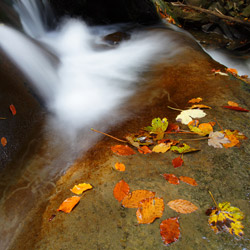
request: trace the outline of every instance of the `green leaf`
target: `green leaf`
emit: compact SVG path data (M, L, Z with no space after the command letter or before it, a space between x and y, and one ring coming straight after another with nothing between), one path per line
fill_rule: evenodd
M151 125L153 126L148 126L144 128L145 130L151 132L149 133L157 134L157 140L159 140L163 138L164 137L164 133L167 129L168 125L168 121L167 118L163 118L162 120L159 118L154 118L152 121Z
M182 154L184 153L188 153L192 152L199 151L199 149L192 148L188 145L184 143L180 146L172 146L170 150L176 153Z

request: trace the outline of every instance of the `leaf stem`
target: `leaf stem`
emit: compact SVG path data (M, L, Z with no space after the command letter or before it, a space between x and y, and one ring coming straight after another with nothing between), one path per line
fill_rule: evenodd
M183 112L181 111L185 111L183 110L179 109L168 106L168 108L174 110Z
M120 139L115 137L103 132L96 130L92 128L91 129L92 131L102 134L116 140L122 142L127 143L127 141L123 140Z
M178 140L183 140L183 141L187 140L191 141L195 141L198 140L196 141L203 140L211 139L208 137L202 137L202 138L188 139L180 139Z
M218 208L218 206L211 192L209 191L208 191L211 197L217 208Z

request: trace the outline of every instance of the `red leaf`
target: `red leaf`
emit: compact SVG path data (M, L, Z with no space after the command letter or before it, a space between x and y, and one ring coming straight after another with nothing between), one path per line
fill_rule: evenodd
M3 146L4 148L7 144L7 139L4 137L1 138L1 143Z
M11 112L12 112L13 115L16 115L16 110L14 105L12 103L9 107Z
M175 124L169 124L167 128L167 131L165 132L178 132L180 129L179 125Z
M185 162L183 160L180 156L172 160L172 163L175 169L176 168L182 166L182 164Z
M163 241L165 245L171 244L172 243L178 240L180 235L180 231L179 222L177 217L174 217L167 219L161 222L160 227L160 233Z
M249 110L239 107L231 106L223 106L223 108L234 110L244 112L249 112Z
M114 145L116 146L112 146L111 149L114 153L119 154L117 155L127 156L135 154L135 151L133 149L126 145Z
M113 191L113 194L116 199L120 202L124 199L124 197L128 195L130 190L129 185L123 180L121 180L121 181L117 183Z
M148 154L153 152L146 146L141 146L143 147L138 148L139 153L144 154Z
M180 184L179 183L179 181L178 177L177 177L173 174L163 174L162 176L170 183L176 185Z

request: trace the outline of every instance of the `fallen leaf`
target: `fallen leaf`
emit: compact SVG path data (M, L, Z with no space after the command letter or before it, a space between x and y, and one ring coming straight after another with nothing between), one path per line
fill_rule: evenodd
M115 162L115 168L119 171L125 171L126 168L124 164L122 163L117 162L116 164Z
M180 130L180 129L179 125L175 124L169 124L167 128L166 132L179 132Z
M231 106L223 106L223 108L229 109L237 111L245 112L249 112L250 111L241 107Z
M127 156L132 155L136 153L133 149L126 145L114 145L116 146L112 146L111 149L113 152L119 155L123 156Z
M224 131L225 137L231 142L227 143L225 143L222 145L226 148L234 147L235 146L239 144L240 142L236 137L236 136L230 133L231 134L226 134L228 133Z
M193 212L197 210L199 208L194 205L194 204L189 201L181 199L176 199L178 200L174 200L167 203L169 204L167 204L169 207L177 212L184 214L192 213Z
M226 136L222 133L217 131L218 132L211 132L209 135L208 144L209 146L213 146L215 148L223 148L223 145L221 144L230 143L229 139L225 137Z
M237 75L238 73L239 72L235 69L231 68L227 68L226 71L234 75Z
M159 140L163 138L164 137L164 133L166 130L168 126L168 122L167 118L163 118L162 120L159 118L154 118L152 121L151 125L153 126L150 126L144 128L144 129L149 132L157 135L156 139Z
M198 135L205 136L209 134L211 132L213 132L213 125L212 127L211 123L201 123L200 125L198 120L194 120L189 123L188 122L188 126L190 130L191 131L198 134Z
M239 105L240 104L230 101L228 101L228 105L231 106L238 107Z
M82 197L77 196L73 196L69 198L68 198L65 200L63 202L57 210L58 211L62 211L66 213L70 213L75 206L77 205L81 198Z
M211 107L206 105L200 104L195 104L197 105L193 105L188 109L198 109L196 108L203 109L213 109Z
M175 168L182 166L182 164L185 162L183 160L180 156L172 160L172 164L174 167Z
M134 140L132 136L127 136L125 137L128 142L132 145L137 148L140 148L140 143L135 141Z
M114 188L113 193L114 197L120 202L129 194L130 188L128 184L123 180L119 181L121 182L118 182Z
M123 206L129 208L138 208L139 202L144 199L151 198L155 197L155 192L150 191L146 190L136 190L126 196L123 200L122 203Z
M183 182L184 182L193 186L198 186L197 182L193 179L194 178L184 176L180 176L179 179Z
M154 147L152 150L152 152L159 153L164 153L168 151L171 147L171 144L161 143L155 146Z
M85 191L93 188L93 186L89 184L85 183L81 183L77 185L76 185L71 189L69 190L72 192L79 195L80 194L81 194Z
M139 153L144 154L148 154L153 152L146 146L141 146L143 147L138 148Z
M243 236L244 234L243 230L242 230L244 227L240 221L244 218L244 214L243 213L240 209L236 207L232 207L229 202L218 203L218 207L212 208L211 211L210 216L208 221L210 226L213 230L216 233L224 230L230 233L230 234L234 234L238 236Z
M167 219L161 222L160 227L160 233L163 241L165 245L167 245L177 241L179 239L180 235L180 229L179 222L177 217L174 217Z
M173 174L163 174L162 176L170 183L176 185L180 184L179 183L179 181L178 177L177 177Z
M183 111L176 117L176 121L181 122L181 123L186 125L193 120L191 119L193 118L201 118L206 116L206 114L203 110L197 109L188 109Z
M200 150L198 149L192 148L188 145L184 143L182 145L178 146L171 146L171 149L170 150L176 153L182 154L187 153L198 151Z
M7 144L7 139L4 137L1 138L1 143L4 148Z
M9 107L12 114L12 115L16 115L16 110L14 105L12 103Z
M228 76L228 74L223 72L215 72L213 73L218 74L224 76Z
M137 220L139 224L149 224L153 222L156 218L161 218L164 210L164 202L162 198L154 197L152 198L147 198L139 202L138 208L136 212Z
M203 99L200 97L196 98L194 98L188 101L188 103L198 103L202 101Z
M232 134L239 140L246 140L247 138L245 135L237 130L230 130L226 129L225 131L224 129L225 134L229 135Z

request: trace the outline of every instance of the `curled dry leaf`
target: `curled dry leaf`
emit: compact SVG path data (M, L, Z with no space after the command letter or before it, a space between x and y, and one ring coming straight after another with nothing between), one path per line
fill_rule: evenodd
M174 217L167 219L161 222L160 227L160 233L163 241L165 245L167 245L177 241L179 239L180 235L180 229L179 222L177 217Z
M12 114L12 115L16 115L16 109L14 105L12 103L9 107Z
M66 213L70 213L75 206L77 205L81 198L82 197L77 196L73 196L69 198L68 198L65 200L63 202L57 210L58 211L62 211Z
M193 179L194 178L184 176L180 176L179 178L181 181L193 186L198 186L197 182Z
M136 214L138 223L141 224L149 224L153 222L156 218L161 218L164 210L164 202L162 198L154 197L152 198L148 198L143 200L139 202L138 208Z
M129 208L138 208L139 202L143 200L144 199L151 198L155 197L155 192L150 191L146 190L136 190L126 196L123 200L122 203L123 206Z
M188 103L198 103L202 101L203 99L200 97L196 97L198 98L194 98L188 101Z
M170 183L176 185L180 184L179 183L179 181L178 177L177 177L173 174L163 174L162 176Z
M116 146L112 146L111 149L113 152L119 155L123 156L127 156L132 155L136 153L133 149L126 145L114 145Z
M113 193L114 197L120 202L129 194L130 188L128 184L123 180L119 181L121 182L118 182L114 188Z
M115 165L115 168L119 171L125 171L126 168L124 164L122 163L117 162Z
M85 183L81 183L77 185L76 185L71 189L69 190L72 192L79 195L80 194L81 194L85 191L93 188L94 187L90 184Z
M171 201L167 204L169 207L177 212L184 214L192 213L193 212L197 210L198 208L198 207L194 205L194 204L189 201L181 199L177 199L179 200L175 200Z
M4 148L7 144L7 139L4 137L1 138L1 143Z
M143 147L138 148L138 152L142 154L149 154L153 152L146 146L141 146Z
M183 160L180 156L172 160L172 164L174 167L175 168L182 166L182 164L185 162Z

